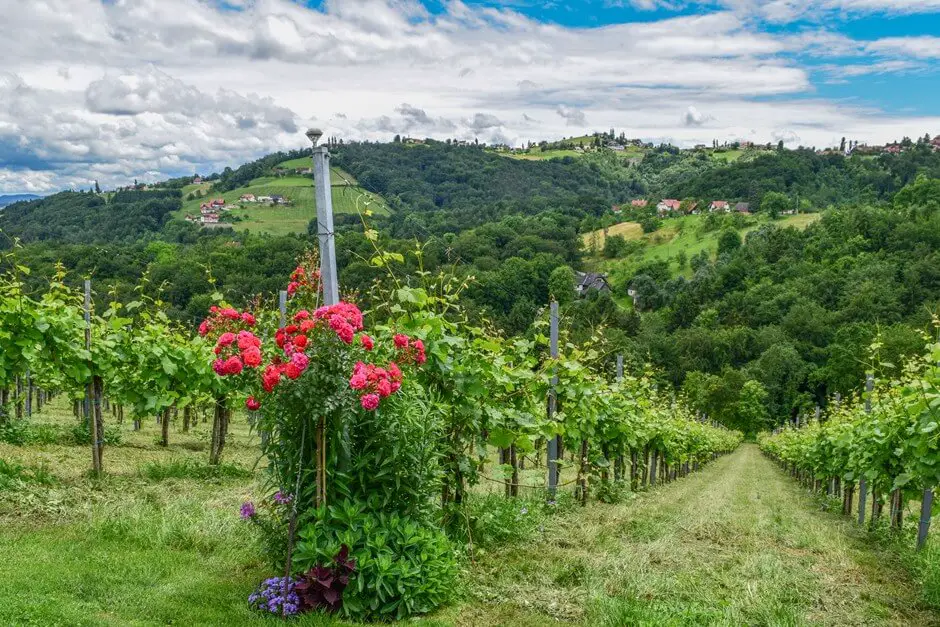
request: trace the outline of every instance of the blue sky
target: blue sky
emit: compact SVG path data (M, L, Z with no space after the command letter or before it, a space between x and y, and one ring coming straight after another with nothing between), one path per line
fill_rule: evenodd
M30 4L30 11L4 11L0 39L0 193L52 191L100 182L105 186L218 170L275 150L305 146L303 131L310 124L347 139L389 140L396 134L517 144L614 128L632 137L681 145L741 140L821 147L838 144L842 136L873 144L940 130L940 0L474 0L46 0Z

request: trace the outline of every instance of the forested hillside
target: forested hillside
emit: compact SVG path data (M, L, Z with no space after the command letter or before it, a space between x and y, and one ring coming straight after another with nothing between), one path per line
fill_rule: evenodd
M80 243L131 242L147 234L159 232L168 222L170 213L178 209L180 204L180 192L176 190L154 191L120 191L110 196L88 192L64 192L39 200L15 203L5 208L0 216L0 229L10 237L16 237L25 242L47 241L57 243Z
M332 144L333 164L352 174L362 187L385 198L392 215L344 216L336 224L341 285L368 307L372 282L388 271L375 261L376 249L402 255L394 270L407 282L419 271L444 272L468 283L460 294L467 314L512 335L533 334L533 322L552 295L565 305L573 337L582 342L603 325L613 346L638 368L650 363L659 379L686 394L696 409L748 431L783 419L832 395L857 389L869 364L856 358L877 342L880 361L899 365L901 356L922 349L922 336L940 305L940 155L921 145L899 155L848 158L805 150L769 152L728 164L699 152L665 147L648 150L640 162L607 151L540 161L514 159L475 147L429 141L425 144ZM149 289L168 302L170 315L191 323L200 319L217 289L235 304L275 292L299 253L315 244L315 223L307 233L286 236L206 231L170 216L179 210L184 179L175 179L159 190L98 194L69 192L6 208L0 218L5 248L15 236L25 243L16 256L39 277L49 276L58 260L70 270L69 283L92 275L99 294L112 293L120 300L132 301L141 276L147 275ZM666 195L702 204L714 199L751 202L757 214L658 219L653 208L629 210L653 235L604 249L605 258L587 257L581 240L585 231L617 221L610 207L640 197L653 200ZM216 191L235 189L262 176L273 176L278 163L309 155L309 150L276 154L206 178ZM770 191L788 206L824 213L822 219L802 230L784 227L761 207ZM575 298L574 271L608 271L612 291ZM683 246L690 234L700 244L692 251ZM636 307L626 293L631 287L636 292Z

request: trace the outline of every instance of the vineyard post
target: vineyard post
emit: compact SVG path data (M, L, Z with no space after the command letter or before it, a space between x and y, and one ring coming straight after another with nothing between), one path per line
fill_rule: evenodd
M559 471L557 462L558 456L558 435L548 439L547 447L548 493L549 499L554 500L556 495ZM558 358L558 301L552 301L550 307L550 355L553 360ZM555 388L558 382L557 372L553 372L548 400L548 421L551 422L554 418L556 407L556 392Z
M625 458L623 448L621 444L616 452L615 469L615 481L622 481L624 477ZM618 354L616 360L616 379L619 384L623 379L623 354Z
M88 418L89 435L91 441L93 469L96 474L100 474L102 470L101 463L101 452L98 434L98 412L94 411L91 406L92 401L99 402L95 397L96 387L90 380L86 387L86 414ZM84 282L84 309L85 331L85 348L90 351L91 347L91 280L87 278Z
M317 146L323 132L318 129L309 129L305 134L313 145L312 157L313 163L317 220L321 267L321 278L325 305L334 305L339 302L332 201L332 192L329 162L330 156L327 146Z
M863 525L865 520L866 503L868 490L867 481L864 476L860 476L858 484L859 488L858 524ZM874 379L872 374L868 374L866 378L865 414L871 414L872 410L871 395L874 388Z
M920 550L924 548L928 535L931 520L933 497L933 490L930 488L926 488L923 493L920 522L919 520L917 543L917 549Z
M286 326L287 314L287 297L288 295L286 290L281 290L279 293L279 302L280 322L279 326L282 328Z

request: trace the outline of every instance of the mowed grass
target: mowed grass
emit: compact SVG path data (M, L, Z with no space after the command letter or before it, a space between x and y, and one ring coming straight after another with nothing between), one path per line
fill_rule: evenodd
M425 618L408 622L417 625L740 625L937 625L937 615L911 577L894 544L881 544L839 517L821 512L816 502L758 452L752 444L687 478L627 498L623 504L567 508L541 522L526 540L476 548L465 564L457 602ZM200 420L187 435L174 423L168 450L157 446L159 430L153 419L144 420L142 431L134 432L128 419L121 427L124 444L105 448L106 477L93 481L86 476L90 455L85 446L44 445L20 447L0 444L0 458L29 467L43 466L54 479L53 486L27 485L0 495L0 625L230 625L277 624L248 611L246 597L262 579L272 575L251 526L238 519L239 504L268 495L256 440L238 414L224 458L227 471L206 477L208 425ZM33 421L68 426L75 420L60 401ZM532 499L544 481L544 468L534 468L529 459L522 478ZM938 604L940 552L932 548L922 563L932 565L934 604ZM475 494L501 491L494 460ZM325 617L307 615L294 625L342 624ZM562 484L573 478L573 468L563 470Z
M816 502L760 454L755 445L744 445L739 451L674 484L659 487L623 505L595 505L555 518L533 542L501 549L478 560L470 575L472 602L440 613L440 618L464 625L544 625L557 622L597 626L657 625L936 625L940 617L900 561L893 547L881 545L840 517L820 512ZM933 550L932 560L940 561L940 551Z
M642 227L639 223L633 222L623 222L611 226L606 229L601 229L582 235L583 245L586 250L599 252L603 251L604 246L606 242L606 238L610 236L621 236L628 240L636 240L642 238L644 234Z
M316 219L315 192L312 177L288 175L261 177L254 179L246 186L223 193L213 193L208 183L197 187L207 196L186 201L186 197L193 189L184 188L183 205L178 214L180 218L190 215L199 216L200 205L214 198L223 198L227 204L239 204L240 208L227 212L234 218L241 218L232 225L237 230L278 235L307 232L310 221ZM358 185L353 177L334 168L331 173L333 208L334 214L354 214L367 210L380 215L387 215L390 210L380 195L371 194ZM292 202L289 206L272 206L256 203L239 203L239 198L246 193L261 196L280 195Z

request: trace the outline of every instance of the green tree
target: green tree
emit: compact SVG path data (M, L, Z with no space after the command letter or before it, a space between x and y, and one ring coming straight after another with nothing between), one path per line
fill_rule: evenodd
M787 195L777 192L766 192L762 198L760 208L761 211L769 215L772 219L776 219L782 213L790 208L791 202Z
M623 253L626 248L627 243L624 237L620 235L613 235L605 238L605 241L603 253L605 257L613 259L618 257Z
M742 242L740 235L736 230L730 229L726 229L720 234L718 242L718 255L731 254L741 248Z
M575 274L573 270L570 266L558 266L550 275L548 284L550 296L561 304L566 304L575 300Z

